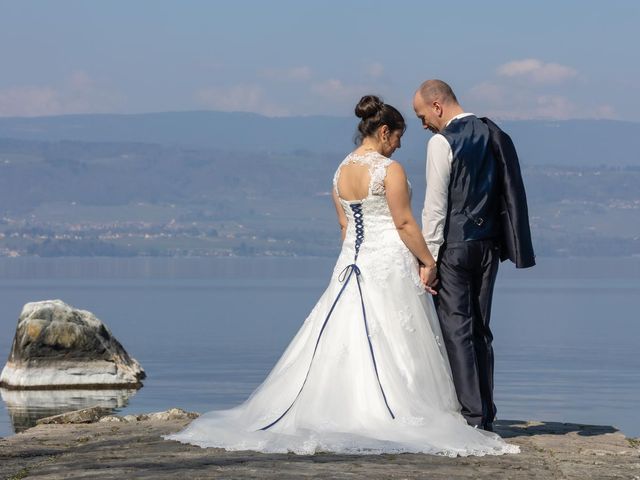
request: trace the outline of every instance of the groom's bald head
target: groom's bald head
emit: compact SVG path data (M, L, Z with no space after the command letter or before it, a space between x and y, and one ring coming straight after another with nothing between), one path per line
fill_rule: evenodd
M459 103L451 87L444 81L437 79L432 79L426 81L421 84L417 92L426 103L438 102L443 103Z
M448 84L441 80L431 79L422 83L414 95L413 104L416 115L421 121L424 128L436 133L443 129L451 118L463 112L452 89Z

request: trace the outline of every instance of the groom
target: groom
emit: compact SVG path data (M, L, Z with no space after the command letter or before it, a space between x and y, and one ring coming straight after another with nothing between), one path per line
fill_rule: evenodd
M516 153L510 138L492 122L464 112L450 86L441 80L426 80L414 95L413 107L424 128L436 134L428 141L426 173L427 186L422 219L425 240L438 265L439 290L434 299L449 359L462 414L470 425L492 431L496 410L493 400L493 375L494 363L491 331L489 325L492 297L499 261L509 258L520 268L533 266L535 262L531 241L525 192Z

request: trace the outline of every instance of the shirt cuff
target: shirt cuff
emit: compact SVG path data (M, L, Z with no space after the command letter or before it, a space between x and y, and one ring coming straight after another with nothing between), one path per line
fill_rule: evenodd
M441 244L439 243L434 243L428 242L427 245L428 248L435 261L437 261L440 248Z

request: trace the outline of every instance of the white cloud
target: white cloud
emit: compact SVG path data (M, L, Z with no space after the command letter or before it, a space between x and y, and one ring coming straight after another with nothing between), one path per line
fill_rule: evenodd
M0 116L35 116L56 115L76 113L87 113L110 112L114 111L124 103L122 95L99 86L86 72L79 70L72 73L61 86L39 85L30 85L10 87L0 90Z
M334 78L312 84L310 88L311 98L314 106L314 110L318 113L334 115L339 115L352 114L354 108L363 95L378 95L384 100L401 109L412 112L411 101L410 95L402 94L402 92L394 92L393 89L374 81L358 83L349 83L339 79Z
M492 83L482 83L470 89L468 98L474 112L505 120L541 119L556 120L564 120L573 118L608 119L616 118L616 113L613 107L607 104L596 106L586 106L577 104L567 95L544 93L529 89L520 88L508 85L500 85Z
M509 62L498 67L497 72L501 77L522 78L541 84L560 83L576 76L578 72L574 69L570 67L555 63L545 63L537 59L525 59Z
M478 84L468 91L469 106L474 111L501 119L543 119L560 120L572 118L616 118L615 110L609 105L598 105L591 103L577 101L571 85L560 85L565 81L577 75L577 71L569 67L552 63L545 63L536 59L526 59L506 63L497 68L494 78Z
M340 102L344 100L351 100L355 103L359 100L361 96L368 94L375 94L375 90L371 87L363 85L354 85L346 84L340 80L336 79L329 79L322 82L316 83L311 86L311 92L328 100Z
M65 113L79 113L112 112L117 110L125 104L124 97L118 93L99 85L97 81L87 73L81 70L72 73L67 81L67 85L63 90L62 94Z
M594 118L605 119L614 119L618 117L614 107L608 104L604 104L597 107L594 111Z
M33 116L53 114L59 113L62 110L59 101L59 96L55 89L45 86L21 86L0 90L0 116Z
M306 66L297 66L295 67L278 69L278 68L263 69L260 73L261 77L274 80L285 81L299 81L310 80L312 76L312 71L310 67Z
M330 98L343 97L347 93L348 89L343 83L342 81L335 79L330 79L325 81L313 84L311 88L312 92L324 97Z
M79 70L80 71L75 71L69 76L68 82L72 88L79 90L86 90L94 88L94 82L91 78L85 71Z
M535 98L536 108L533 109L533 117L542 118L549 118L562 120L564 119L575 118L577 113L577 108L567 97L560 95L540 95Z
M220 111L252 112L262 114L268 116L284 116L289 114L288 110L275 104L267 99L263 88L257 85L236 85L231 87L211 86L198 90L195 95L197 101L205 107Z

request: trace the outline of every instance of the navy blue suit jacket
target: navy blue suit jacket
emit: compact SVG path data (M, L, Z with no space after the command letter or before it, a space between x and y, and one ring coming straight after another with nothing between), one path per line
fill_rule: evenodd
M500 199L502 232L501 241L501 260L510 259L519 268L527 268L535 265L535 256L532 243L526 195L517 153L511 138L492 121L487 118L480 118L489 128L491 145L498 167L500 187Z

